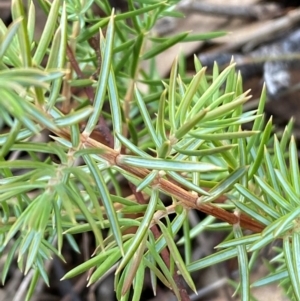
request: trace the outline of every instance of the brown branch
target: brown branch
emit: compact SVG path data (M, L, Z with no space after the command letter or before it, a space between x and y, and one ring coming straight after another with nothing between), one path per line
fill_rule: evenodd
M159 190L178 199L184 207L191 209L196 209L219 219L233 225L233 224L240 223L241 227L245 229L251 230L254 232L261 232L264 228L264 226L258 222L253 220L247 216L243 214L238 217L232 213L216 206L210 203L197 203L199 196L174 183L162 178L158 180L153 182L152 186L159 186ZM121 154L103 144L100 143L88 137L81 136L81 141L84 147L98 148L104 151L100 156L111 164L111 166L117 166L138 177L142 180L151 172L147 169L134 167L121 163ZM63 135L70 135L66 131ZM56 133L61 135L63 133Z
M282 15L283 11L279 5L274 3L270 4L244 5L241 4L237 5L219 4L219 5L202 2L196 1L188 1L182 4L179 4L179 8L185 12L200 13L209 14L218 16L227 17L246 18L262 20L269 19Z
M199 196L165 179L160 178L159 181L153 183L152 186L159 186L159 190L169 195L173 196L180 201L182 205L189 209L195 209L215 217L232 225L239 223L242 228L250 230L254 232L259 233L264 230L265 226L242 213L241 213L239 217L234 214L216 206L210 203L197 203ZM122 156L116 151L103 144L100 143L88 137L81 136L81 142L84 147L102 149L103 153L99 155L104 159L112 166L116 166L138 177L142 180L151 172L147 169L134 167L120 163L119 157ZM66 139L70 139L70 133L66 130L61 129L55 132L57 135Z

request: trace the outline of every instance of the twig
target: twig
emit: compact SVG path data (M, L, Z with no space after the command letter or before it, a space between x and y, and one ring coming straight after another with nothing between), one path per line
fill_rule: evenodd
M99 280L92 284L89 288L88 295L87 297L88 301L96 301L95 293L97 289L98 293L99 293L99 289L101 290L99 286L100 284L105 285L105 281L108 281L108 279L117 268L117 267L119 263L115 263L109 270L108 269L105 273ZM101 297L103 297L103 293L102 291Z
M227 284L228 282L227 278L222 278L212 283L206 287L203 288L197 291L197 295L195 294L191 295L190 299L191 301L195 301L200 299L213 292Z
M78 291L75 291L71 281L69 280L63 280L63 282L59 281L58 284L58 290L61 296L63 296L63 297L71 295L72 298L71 299L73 301L82 301L82 298L78 295ZM60 279L66 274L64 270L60 261L55 257L53 260L53 265L54 273L57 279ZM69 300L71 300L70 299L66 299Z
M232 213L211 204L202 203L198 204L198 196L183 188L163 178L159 178L156 182L155 180L152 185L159 186L161 191L169 195L173 196L180 201L181 201L182 205L189 209L196 209L213 216L232 225L240 222L241 227L257 232L261 232L265 227L258 222L253 220L247 216L242 214L238 217ZM98 148L103 150L101 157L107 161L113 166L115 166L125 170L143 180L148 175L150 171L144 168L138 168L123 164L122 165L121 158L122 156L116 151L88 137L81 135L81 143L86 147L91 147ZM70 139L70 134L65 130L62 129L55 134L61 135L67 139Z
M82 290L86 288L87 278L87 273L86 273L80 277L73 286L71 291L60 300L63 301L70 301L74 300L73 297L74 293L78 294L78 293L82 292Z
M248 52L261 43L270 41L280 36L284 33L291 29L296 24L300 21L300 9L294 9L283 16L274 20L270 20L261 22L257 22L252 25L248 25L240 30L235 31L235 38L221 37L214 40L214 42L219 43L224 43L216 47L211 48L206 52L217 53L221 53L234 51L242 47L244 52ZM245 27L247 31L245 35Z
M196 13L194 12L202 13L227 17L248 18L261 20L276 17L282 14L283 12L279 5L275 4L268 4L246 5L228 5L224 4L220 5L212 4L207 2L193 1L187 0L189 1L182 1L178 6L179 9L186 11Z
M14 301L24 300L26 298L24 298L26 294L27 289L31 281L34 274L34 270L30 270L28 274L25 277L19 286L18 290L16 291L13 299L11 300Z
M153 182L152 186L159 186L160 191L172 196L181 202L182 205L189 209L195 209L219 219L232 225L238 223L239 223L242 228L258 233L262 232L265 227L260 223L243 214L238 217L232 213L209 203L197 203L199 196L163 178L159 178L159 180ZM81 142L84 147L89 148L97 148L103 150L100 156L112 166L122 169L136 176L142 180L151 172L148 169L135 167L124 164L121 161L122 155L118 152L104 144L101 143L89 137L81 135ZM61 137L70 140L70 132L66 129L59 129L52 132Z
M10 9L11 5L10 1L8 1L4 3L0 3L0 9Z

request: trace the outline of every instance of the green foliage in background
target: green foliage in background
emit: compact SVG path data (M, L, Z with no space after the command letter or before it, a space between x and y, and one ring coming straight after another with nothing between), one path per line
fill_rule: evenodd
M181 61L175 60L169 78L159 78L155 57L178 42L213 38L224 33L193 35L185 33L170 37L157 38L153 29L158 20L165 16L179 16L174 10L175 1L128 1L128 12L114 12L107 1L70 0L38 1L47 16L47 22L39 40L35 41L35 6L30 0L26 13L21 0L12 0L13 23L7 28L0 20L0 183L0 254L7 258L0 277L4 284L12 262L17 259L19 269L26 274L33 269L33 276L25 300L30 300L39 278L50 284L44 263L55 255L63 260L62 245L68 242L76 252L80 249L72 235L91 231L95 237L95 252L90 259L67 273L63 278L70 278L89 270L89 286L115 268L115 289L118 300L140 300L145 271L150 270L152 287L155 293L158 279L181 298L174 274L180 274L193 291L197 290L191 276L193 272L234 257L239 259L240 282L236 289L242 300L251 300L250 287L279 282L292 300L300 300L300 189L297 147L291 133L292 123L288 125L279 140L272 132L272 120L265 121L263 113L267 93L263 90L258 110L243 113L243 104L250 98L242 88L242 79L235 71L234 63L221 72L215 64L212 76L208 76L198 59L194 59L195 75L188 77ZM238 216L245 214L262 227L261 233L244 232L239 223L229 224L209 215L198 225L191 229L187 215L192 197L197 199L190 208L204 208L208 204ZM192 240L204 230L229 231L227 238L217 246L218 252L194 262L191 258ZM261 250L276 240L281 240L270 276L250 285L249 275ZM145 204L125 197L120 183L125 178L134 185ZM113 132L112 150L106 144L105 125ZM166 246L171 254L169 266L160 255ZM97 141L91 134L95 129L104 135L104 141ZM100 17L93 14L92 5L100 7L104 16ZM155 225L162 236L156 238L151 229ZM214 202L221 196L226 196L226 203ZM165 205L166 195L173 201L173 205ZM253 125L251 130L242 130L245 123ZM38 138L46 136L52 138L45 142ZM136 233L125 231L137 226ZM177 249L184 245L184 255ZM183 236L178 238L178 233L182 228ZM71 65L73 52L75 65ZM91 46L96 40L98 47Z

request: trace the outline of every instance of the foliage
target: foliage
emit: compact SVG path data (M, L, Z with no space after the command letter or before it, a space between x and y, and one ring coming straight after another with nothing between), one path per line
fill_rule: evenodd
M33 269L34 275L26 297L29 301L40 276L48 285L49 279L43 263L54 255L64 260L61 250L66 240L77 250L73 234L93 232L96 244L93 257L67 273L65 279L90 270L89 285L101 278L117 264L115 289L118 300L139 300L145 272L149 268L154 293L156 289L157 278L174 292L178 299L188 298L178 285L179 273L191 289L197 291L190 273L233 257L239 258L240 284L237 289L243 300L251 300L249 274L261 249L278 239L282 240L282 248L277 248L278 254L272 261L277 264L269 276L253 284L257 286L276 281L284 287L292 300L300 300L299 205L300 188L297 147L291 134L292 122L288 125L280 140L272 132L272 120L265 122L263 113L266 96L264 88L257 111L243 112L243 105L250 97L242 88L242 79L235 71L234 63L221 72L215 64L212 77L208 76L198 59L194 60L196 75L190 79L175 59L169 78L161 79L156 70L156 56L178 42L204 38L214 38L217 34L193 35L183 33L173 37L156 38L152 30L158 19L164 16L178 16L173 9L176 1L128 1L128 11L115 13L107 1L38 1L48 19L39 42L35 40L35 6L31 0L26 13L21 0L12 0L13 23L7 28L0 19L0 117L2 132L9 127L9 132L0 135L0 201L1 207L0 250L7 258L2 274L3 284L13 261L17 257L19 269L26 274ZM191 262L191 243L193 238L208 228L232 232L218 247L218 252L196 261ZM191 230L186 213L191 209L196 209L208 214L207 218ZM125 178L130 184L135 199L125 196L120 183ZM92 5L97 5L103 12L104 18L93 14ZM36 138L46 133L50 140L43 142ZM251 121L253 125L251 130L243 130L242 126ZM10 156L16 152L24 154L15 160ZM182 228L184 236L179 240L175 239ZM179 253L178 246L184 244L184 254ZM172 201L171 205L164 202L167 195ZM134 225L136 232L128 232ZM244 233L243 228L253 231Z

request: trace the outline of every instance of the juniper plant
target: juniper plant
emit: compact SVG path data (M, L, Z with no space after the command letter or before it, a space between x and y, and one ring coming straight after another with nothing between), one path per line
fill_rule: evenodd
M65 242L78 250L73 234L92 232L95 238L95 251L91 258L68 272L63 278L70 278L89 270L88 286L100 279L115 266L115 291L118 300L139 300L146 271L150 271L152 287L156 291L157 279L171 289L179 300L189 300L189 296L182 283L182 278L193 291L197 290L191 276L193 272L234 257L238 258L240 281L237 290L243 300L251 299L249 274L261 249L278 239L282 240L282 247L276 249L278 254L272 261L277 264L269 276L253 284L257 286L276 281L282 285L292 300L300 300L299 235L300 192L298 158L291 122L279 139L272 132L272 120L266 121L263 114L267 94L263 88L258 110L243 113L243 104L251 97L242 88L242 79L235 69L233 61L222 73L216 64L210 78L196 56L194 62L196 74L190 79L175 58L169 78L160 78L156 70L156 56L178 42L212 38L222 33L195 35L184 33L170 37L154 37L151 31L158 19L164 16L179 16L173 9L177 1L128 1L128 12L115 12L106 0L38 1L48 19L39 41L35 40L35 4L30 1L26 12L22 0L12 0L13 23L7 28L0 19L0 117L2 133L0 137L0 174L1 191L0 252L7 259L1 274L4 283L12 263L16 258L20 269L25 275L32 269L33 275L25 300L30 300L39 278L49 283L44 261L56 256L63 260L62 247ZM208 228L232 233L217 246L218 252L195 261L191 261L191 244L193 239ZM198 210L207 214L206 218L191 230L187 214L189 210ZM127 198L120 183L122 179L126 179L134 197ZM102 12L101 18L93 13L92 5L98 6ZM252 122L252 130L243 130L243 124ZM173 201L171 205L163 201L167 197ZM177 249L184 244L184 255ZM47 137L45 143L36 137ZM148 61L148 68L143 68L144 61ZM178 238L181 228L183 236Z

